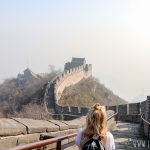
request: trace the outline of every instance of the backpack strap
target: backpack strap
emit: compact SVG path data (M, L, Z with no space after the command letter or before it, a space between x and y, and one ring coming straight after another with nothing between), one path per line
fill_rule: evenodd
M100 149L104 148L102 149L105 150L105 148L102 143L102 142L98 140L94 140L98 148Z
M84 145L86 145L92 143L94 140L92 136Z
M105 150L105 148L102 143L100 135L98 139L94 139L94 141L99 149L103 148Z
M93 136L90 136L90 139L83 145L86 145L90 144L94 141L96 144L96 145L99 149L103 148L103 150L105 150L105 148L102 144L100 135L98 138L99 139L94 139Z
M101 146L100 145L98 140L94 140L98 148L100 149Z

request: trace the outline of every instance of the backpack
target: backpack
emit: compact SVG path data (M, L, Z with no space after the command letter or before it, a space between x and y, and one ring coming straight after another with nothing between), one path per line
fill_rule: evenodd
M98 139L94 139L93 137L91 138L83 145L82 150L105 150L105 148L102 144L100 137Z

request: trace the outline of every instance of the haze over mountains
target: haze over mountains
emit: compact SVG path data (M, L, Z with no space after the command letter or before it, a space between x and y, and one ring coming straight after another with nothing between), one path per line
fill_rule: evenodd
M133 99L136 95L140 95L143 89L148 96L150 92L149 84L150 86L150 68L148 64L150 64L150 44L149 40L150 30L150 21L149 17L150 11L149 7L150 5L150 0L114 0L116 1L110 0L104 1L100 0L90 1L85 0L79 1L63 0L55 0L51 1L49 0L41 1L37 0L27 1L9 0L9 4L7 0L1 0L0 3L0 55L0 67L1 71L0 76L0 81L1 81L7 78L15 77L17 73L28 67L37 72L46 72L48 63L54 64L58 68L62 68L64 63L72 56L80 57L86 57L89 63L93 64L94 66L93 74L103 83L123 98L129 100Z
M129 102L133 103L145 101L147 99L147 95L142 94L137 96L136 97L129 101Z

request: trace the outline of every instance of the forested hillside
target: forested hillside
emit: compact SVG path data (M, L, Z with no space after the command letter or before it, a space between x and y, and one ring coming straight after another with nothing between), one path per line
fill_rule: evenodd
M64 105L81 106L89 106L89 107L95 103L97 103L97 102L103 105L115 105L128 103L126 101L122 99L118 96L113 93L112 91L107 88L96 79L95 78L91 78L89 79L80 81L79 83L73 86L71 86L65 89L63 93L62 97L59 102L60 104Z
M30 80L26 82L23 82L23 84L20 84L20 79L18 83L18 78L16 78L5 80L5 82L0 85L0 117L24 117L38 119L43 119L51 117L46 113L46 112L44 108L44 103L43 101L45 90L46 85L48 81L50 81L60 73L59 71L54 71L44 76L37 80L31 80L35 75L30 74L30 70L28 68ZM62 105L77 106L84 107L88 106L89 107L95 103L98 102L103 105L110 105L123 104L127 102L125 101L116 95L110 90L108 89L97 80L94 78L89 78L87 79L81 80L80 82L75 85L69 87L65 89L59 102Z

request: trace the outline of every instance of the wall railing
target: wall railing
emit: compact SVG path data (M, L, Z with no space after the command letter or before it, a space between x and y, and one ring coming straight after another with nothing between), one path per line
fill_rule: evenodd
M72 133L74 134L69 134L64 136L58 137L56 137L52 138L51 136L47 135L46 134L46 138L50 138L51 139L47 139L45 140L32 143L23 145L8 149L6 150L31 150L36 148L40 148L44 149L47 145L56 143L56 150L62 150L62 144L61 144L63 140L70 139L70 138L74 138L77 134L78 133ZM118 113L116 113L112 115L106 120L108 121L113 118L115 117L116 118Z
M56 143L56 150L61 150L61 143L63 140L75 137L77 133L73 133L75 134L71 134L64 136L53 138L41 141L28 144L20 146L19 146L12 148L6 150L29 150L37 148L43 148L43 150L45 146L51 144Z
M147 126L148 124L148 138L150 138L150 122L149 122L144 118L144 114L141 115L142 124L144 125L144 122Z

